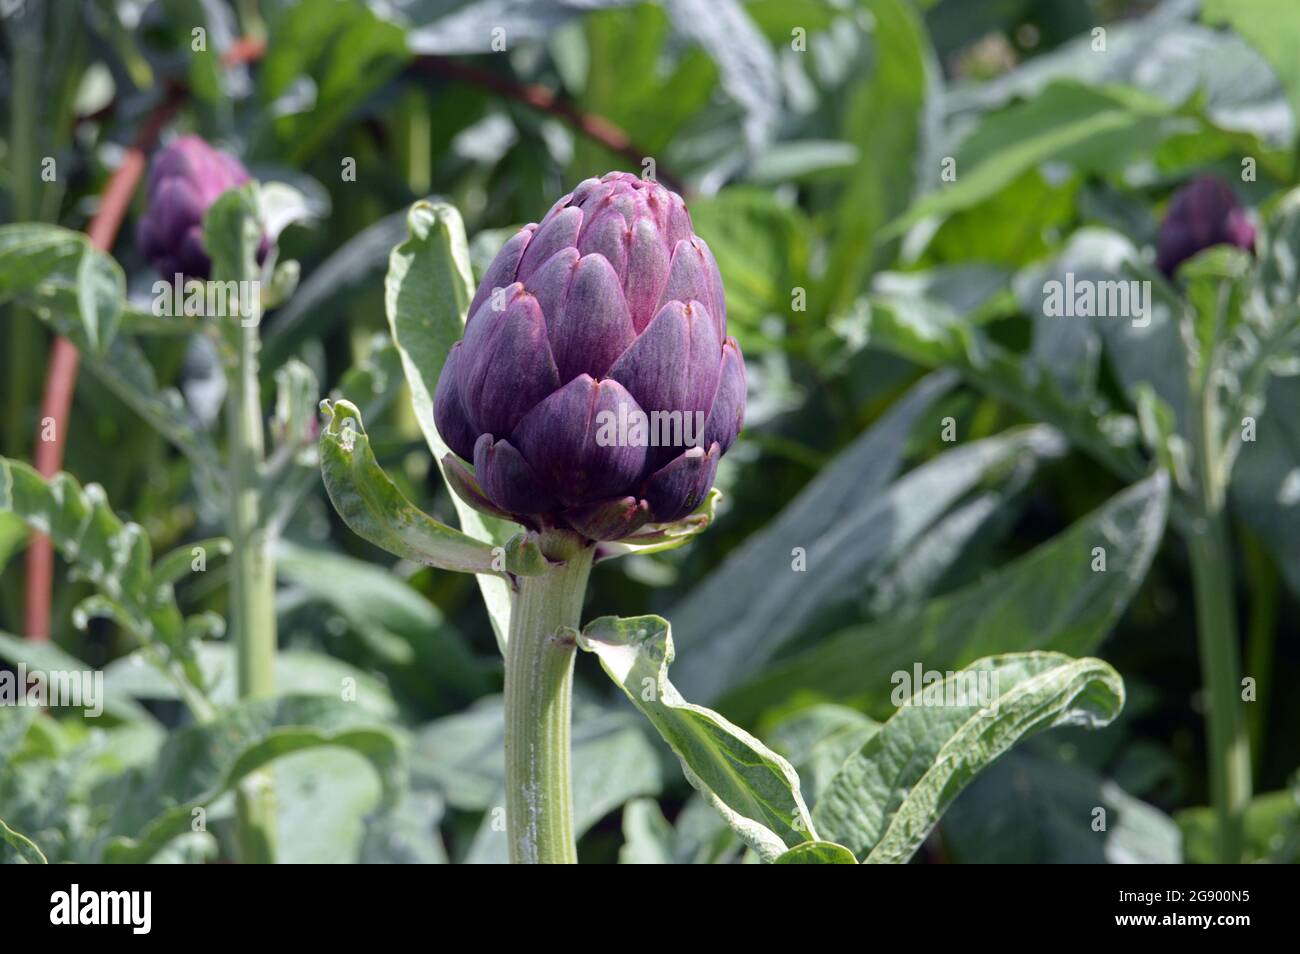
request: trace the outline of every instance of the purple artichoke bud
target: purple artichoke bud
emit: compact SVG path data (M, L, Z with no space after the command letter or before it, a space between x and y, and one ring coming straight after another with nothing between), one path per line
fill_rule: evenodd
M1157 267L1170 278L1182 263L1204 249L1220 244L1230 244L1254 253L1255 230L1229 186L1217 178L1203 175L1186 184L1175 193L1159 232L1157 252Z
M593 540L619 540L647 522L674 522L695 510L710 489L719 460L741 429L746 395L745 367L737 343L726 335L725 301L720 273L708 246L696 235L682 197L655 183L616 171L584 182L554 205L540 224L529 224L509 239L488 268L471 304L464 339L452 347L436 388L434 413L438 430L453 452L474 465L474 485L457 463L457 486L471 503L508 514L533 529L569 528Z
M188 135L175 141L154 157L148 180L148 211L138 223L137 244L144 256L163 278L169 280L178 272L189 278L208 279L212 264L203 245L203 216L220 195L228 189L250 181L248 173L238 160L226 152L215 149L198 136ZM264 241L258 259L265 257L266 245Z

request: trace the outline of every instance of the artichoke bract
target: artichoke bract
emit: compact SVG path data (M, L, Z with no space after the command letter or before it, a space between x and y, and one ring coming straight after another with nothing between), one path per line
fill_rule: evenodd
M719 460L742 428L747 379L739 347L726 333L725 298L720 273L707 244L695 234L683 198L656 183L615 171L586 181L556 203L539 224L529 224L510 238L487 269L470 306L463 340L452 347L437 384L434 405L436 427L454 455L473 464L473 474L451 454L444 460L454 485L471 503L537 530L569 528L592 540L622 539L646 524L678 521L697 507L711 488Z
M187 135L176 140L156 155L152 163L147 184L148 208L137 227L137 244L143 255L162 277L171 280L177 272L188 278L206 279L210 277L211 263L203 244L203 217L210 206L228 189L249 182L249 174L235 156L214 148L197 135ZM265 244L258 257L265 254Z
M1157 266L1167 276L1171 276L1183 262L1205 249L1218 244L1228 244L1253 252L1255 243L1255 230L1230 187L1220 180L1211 176L1201 176L1189 182L1175 193L1159 231L1157 247Z

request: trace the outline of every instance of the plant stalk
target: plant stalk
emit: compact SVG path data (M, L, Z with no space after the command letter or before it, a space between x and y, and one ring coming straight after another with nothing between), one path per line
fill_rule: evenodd
M570 772L570 740L572 677L576 645L575 636L595 548L564 539L543 541L543 552L558 563L545 575L519 578L513 600L505 670L506 819L511 863L576 863Z
M1235 577L1224 506L1225 492L1220 453L1218 412L1212 374L1206 374L1200 383L1195 436L1199 491L1198 512L1186 534L1192 570L1200 659L1206 698L1207 737L1211 800L1216 819L1218 862L1236 864L1243 860L1245 811L1252 794L1250 746L1241 694L1241 667L1234 592Z
M241 699L270 699L274 690L273 674L277 642L274 600L274 569L267 528L263 520L260 487L265 454L257 356L259 344L257 324L240 325L227 402L230 504L228 520L231 543L231 619L236 643L238 692ZM236 792L239 857L245 863L272 863L275 857L276 808L269 770L249 775Z

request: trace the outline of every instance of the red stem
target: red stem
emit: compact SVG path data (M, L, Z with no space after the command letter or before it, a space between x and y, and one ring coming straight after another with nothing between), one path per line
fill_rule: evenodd
M445 78L488 89L502 96L516 100L536 110L554 115L564 120L584 135L639 167L648 154L636 146L625 131L605 118L585 111L558 96L555 91L537 84L522 84L508 77L458 61L439 56L424 55L417 58L414 65L416 69L437 74ZM657 177L664 185L678 192L683 191L672 177L659 170Z
M87 229L88 238L93 246L105 252L110 252L137 186L147 166L147 154L156 144L163 128L187 97L188 91L183 86L172 86L142 124L133 144L107 182L98 208ZM34 466L43 477L50 478L62 468L68 420L79 368L79 352L72 342L60 335L55 340L49 357L33 456ZM50 638L53 583L53 545L46 535L35 533L25 554L25 631L29 640L45 641ZM243 52L242 44L236 44L226 58L228 64L236 51Z

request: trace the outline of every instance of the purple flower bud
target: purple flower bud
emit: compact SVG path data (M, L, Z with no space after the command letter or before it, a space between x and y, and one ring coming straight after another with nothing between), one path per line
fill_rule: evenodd
M1217 178L1203 175L1186 184L1175 193L1159 232L1157 252L1157 267L1170 278L1183 262L1205 249L1218 244L1228 244L1253 252L1255 243L1255 230L1229 186Z
M472 503L506 512L530 528L570 528L592 540L622 539L648 522L669 522L686 516L700 504L712 485L719 460L741 429L746 396L745 368L739 347L726 334L725 298L719 269L706 243L696 235L682 198L658 184L616 171L584 182L555 204L539 224L529 224L509 239L486 271L471 304L464 339L452 348L436 388L434 411L438 430L456 456L475 465L473 479L460 461L452 461L462 495Z
M164 279L170 280L177 272L191 278L210 278L211 263L203 244L203 216L220 195L228 189L249 181L249 175L237 159L227 153L213 148L197 135L187 135L176 140L154 157L147 184L148 208L137 227L137 244L143 255ZM259 257L265 255L265 242Z

